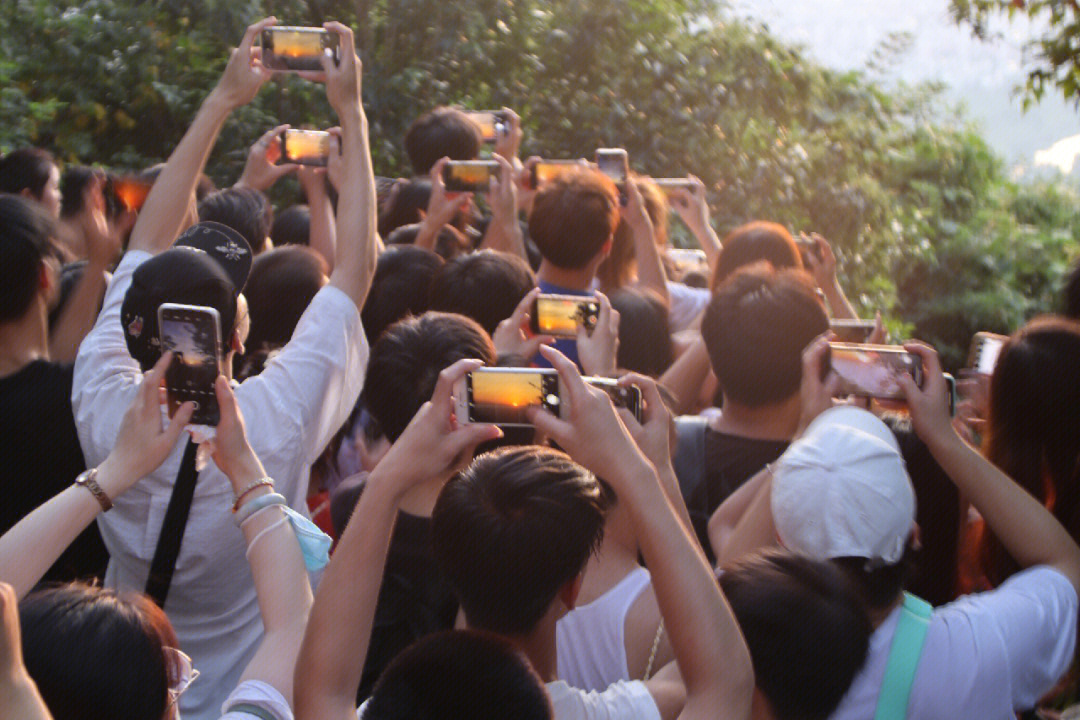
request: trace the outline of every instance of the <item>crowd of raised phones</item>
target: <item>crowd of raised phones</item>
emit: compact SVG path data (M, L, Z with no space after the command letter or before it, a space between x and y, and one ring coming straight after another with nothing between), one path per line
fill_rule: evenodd
M70 165L62 172L46 150L19 147L0 158L0 533L0 718L24 720L277 720L555 718L981 719L1074 717L1080 551L1080 323L1080 271L1057 307L1006 336L979 333L957 387L929 345L890 342L880 317L860 321L840 286L843 270L826 239L762 220L716 236L701 181L637 176L620 149L597 149L595 162L518 159L522 128L515 112L435 108L415 120L403 140L414 177L390 180L374 177L352 30L335 22L320 29L281 28L272 17L251 26L166 164L127 177ZM335 117L320 134L273 127L254 143L237 184L216 190L202 172L224 121L282 71L324 84ZM307 202L275 212L263 193L285 175L297 176ZM667 236L671 210L701 249L673 252ZM291 44L316 50L290 62Z

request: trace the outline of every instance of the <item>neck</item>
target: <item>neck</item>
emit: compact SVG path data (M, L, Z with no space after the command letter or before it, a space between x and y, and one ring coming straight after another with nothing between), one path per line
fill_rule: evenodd
M19 319L6 323L0 324L0 376L10 375L20 370L32 361L49 359L47 307L42 298L38 295L29 310Z
M591 263L584 268L570 269L555 266L543 259L537 274L537 280L570 290L582 292L589 291L595 276L595 266Z
M899 593L894 601L888 606L881 608L870 608L868 613L872 626L875 630L884 622L893 611L903 603L903 593Z
M753 439L788 441L792 440L797 430L801 411L800 398L798 393L781 402L761 407L749 407L733 401L724 395L722 414L712 425L713 429L725 433Z
M520 636L505 636L514 646L525 654L533 667L545 683L553 682L558 679L555 622L554 616L549 612L528 635Z

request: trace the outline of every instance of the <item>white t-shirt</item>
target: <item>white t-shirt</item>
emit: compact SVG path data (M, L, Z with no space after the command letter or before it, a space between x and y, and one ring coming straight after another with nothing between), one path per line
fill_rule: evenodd
M240 711L227 711L231 707L246 705L256 706L274 720L293 720L294 716L292 710L280 692L272 686L264 682L256 680L247 680L238 685L222 706L221 711L223 713L220 720L264 720L257 715Z
M1046 567L1034 567L1014 576L994 591L966 596L934 611L912 687L907 718L922 720L943 719L1012 720L1016 711L1029 709L1066 673L1074 655L1077 631L1078 600L1074 588L1061 573ZM873 718L900 612L898 607L872 634L868 659L830 720L863 720Z
M711 295L708 289L688 286L684 284L668 281L667 286L669 298L669 326L672 333L687 329L708 304Z

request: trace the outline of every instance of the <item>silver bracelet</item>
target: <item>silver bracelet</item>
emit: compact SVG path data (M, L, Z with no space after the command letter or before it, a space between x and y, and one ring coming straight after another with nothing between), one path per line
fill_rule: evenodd
M263 477L252 482L235 495L232 510L234 513L239 509L240 501L251 491L261 486L267 486L273 488L274 480L269 477Z
M283 495L276 493L269 493L271 494L261 495L248 502L241 506L234 516L234 521L238 527L249 517L259 510L274 505L286 505L287 503Z

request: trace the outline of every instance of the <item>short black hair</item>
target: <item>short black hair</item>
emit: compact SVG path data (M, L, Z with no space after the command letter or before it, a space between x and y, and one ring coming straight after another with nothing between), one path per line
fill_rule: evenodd
M310 242L310 210L308 205L304 204L290 206L276 214L269 232L269 236L276 247L288 245L308 246Z
M424 113L411 124L406 133L404 140L405 148L415 175L425 175L429 173L433 165L443 157L448 157L452 160L471 160L478 157L482 141L480 127L463 112L455 108L443 106Z
M471 244L467 236L451 224L444 224L439 230L434 247L434 252L446 261L460 256L471 249ZM389 246L414 245L422 224L415 223L396 228L385 239L385 244Z
M246 188L230 188L212 193L198 202L198 220L219 222L239 232L247 241L253 252L257 254L266 247L273 218L273 209L265 195L261 191Z
M0 193L18 194L28 189L35 198L41 198L45 187L49 180L52 170L56 165L53 155L44 149L33 147L28 147L15 150L0 158Z
M61 201L60 217L66 219L76 216L83 210L84 202L84 194L88 186L96 179L105 179L105 172L91 167L79 165L68 165L64 170L60 183Z
M778 223L763 221L754 221L735 228L724 238L722 248L718 258L711 285L712 289L717 289L732 275L741 268L765 261L778 270L787 268L800 269L804 267L799 249L789 231Z
M557 450L535 446L503 448L480 456L466 470L443 487L432 513L432 540L437 563L458 598L470 627L512 636L528 635L542 618L562 587L581 573L589 557L601 543L610 497L593 474Z
M408 318L389 327L373 346L360 399L387 439L394 443L424 403L430 399L440 372L461 359L479 359L490 365L495 362L495 350L489 335L474 321L461 315L429 312L417 318Z
M668 307L657 293L651 289L625 286L612 293L609 298L613 309L620 315L617 367L657 378L664 373L674 360L674 348L670 328Z
M364 710L364 720L445 720L455 718L468 718L472 720L501 720L508 717L517 720L549 720L554 713L544 684L522 652L497 635L473 630L453 630L433 634L421 639L399 654L381 675Z
M0 195L0 274L0 323L13 321L22 317L30 307L38 290L40 273L43 262L50 257L59 259L58 252L52 240L56 225L46 211L37 204L17 195Z
M410 245L389 246L379 257L371 286L361 313L364 330L370 344L374 344L387 327L406 317L420 315L428 309L428 292L431 280L436 271L443 263L443 259L433 252Z
M744 559L725 569L719 580L750 652L757 687L768 700L776 720L825 720L836 709L867 656L872 627L868 614L850 583L839 570L828 563L773 549Z
M391 191L391 197L381 210L378 225L379 234L385 238L398 228L404 226L419 223L422 219L422 213L426 213L429 204L431 192L431 184L430 179L421 177L405 181L398 181L396 189Z
M845 572L865 605L873 610L882 610L890 607L904 589L917 568L917 559L920 551L915 544L913 537L909 537L902 556L897 563L885 565L875 565L865 558L855 557L832 558L832 562Z
M778 271L763 263L740 270L716 291L705 310L701 330L714 372L725 397L748 407L761 407L785 400L799 391L802 375L802 352L813 339L828 330L828 316L807 272L792 270Z
M535 243L543 258L556 267L567 269L583 268L596 257L603 247L613 236L619 220L618 197L614 183L598 171L583 169L560 177L544 186L536 195L528 227L530 239Z
M475 319L489 334L493 335L498 324L512 315L518 304L536 285L536 277L526 261L516 255L492 250L485 250L460 256L448 262L435 273L430 286L430 309L459 313Z

